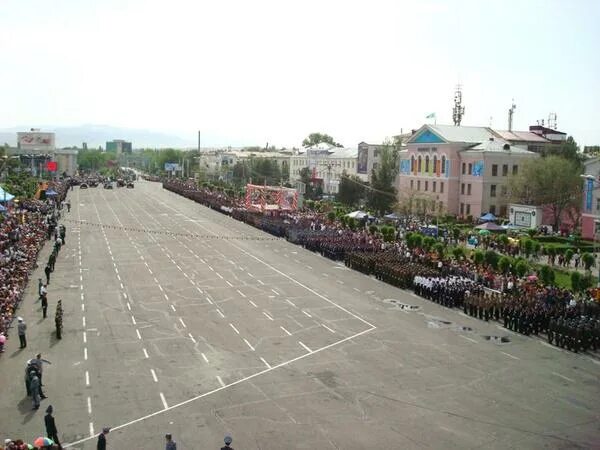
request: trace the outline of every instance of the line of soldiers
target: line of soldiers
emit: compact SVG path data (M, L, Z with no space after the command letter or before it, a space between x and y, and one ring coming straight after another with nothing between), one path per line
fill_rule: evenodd
M57 307L55 315L55 321L56 333L57 339L62 339L63 317L63 315L62 300L58 300Z
M478 293L484 290L473 281L463 277L455 276L429 276L415 275L413 282L414 292L418 295L442 305L450 308L463 306L465 299L471 292Z
M576 352L585 351L591 349L595 351L600 347L600 321L585 316L575 317L553 317L549 320L548 331L548 343Z

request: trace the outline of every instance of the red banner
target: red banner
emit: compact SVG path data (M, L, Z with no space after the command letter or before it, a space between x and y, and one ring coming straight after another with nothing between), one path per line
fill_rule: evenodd
M49 161L46 163L46 167L48 171L53 172L57 171L57 162L53 161Z

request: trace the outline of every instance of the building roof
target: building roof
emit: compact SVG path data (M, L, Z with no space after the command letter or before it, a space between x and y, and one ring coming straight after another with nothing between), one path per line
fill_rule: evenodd
M508 141L514 141L536 143L549 143L550 141L539 135L533 132L527 131L517 131L499 130L495 130L496 134L502 138Z
M488 140L463 151L460 153L479 153L483 152L490 153L507 153L528 155L535 155L536 153L529 151L525 148L513 145L503 139L491 138Z
M450 142L480 143L488 140L493 135L493 131L489 127L466 126L440 125L428 125L434 133L438 134L445 140Z
M298 154L291 156L307 158L307 150L318 150L324 152L320 154L318 153L313 156L316 158L320 157L331 158L358 158L358 148L354 147L350 147L342 148L333 146L327 149L322 149L315 146L299 150Z

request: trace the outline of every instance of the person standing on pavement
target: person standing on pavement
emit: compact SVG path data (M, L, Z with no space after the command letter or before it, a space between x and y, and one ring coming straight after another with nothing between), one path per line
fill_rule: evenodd
M165 450L177 450L176 442L172 440L172 435L170 434L166 434L165 437L166 441L166 445Z
M52 417L53 409L52 405L49 405L46 410L46 414L44 418L45 425L46 431L47 436L54 441L54 443L58 446L59 450L63 448L61 445L58 438L58 431L55 422L53 415Z
M35 410L39 409L41 400L40 391L41 387L40 386L40 382L38 376L34 374L30 382L30 392L31 390L33 409Z
M43 318L44 320L47 316L47 314L48 302L46 293L42 293L42 294L40 297L41 301L41 305L43 314Z
M27 326L22 317L18 317L18 327L17 325L20 343L20 347L21 349L26 348L27 344L26 335Z
M39 380L40 380L40 386L43 386L42 381L43 367L43 363L52 364L51 362L42 358L42 353L38 353L34 359L30 360L29 364L37 368ZM42 393L41 392L42 398L45 398L44 394Z
M97 450L106 450L106 434L108 434L110 430L110 428L106 427L104 427L102 431L103 432L99 434L97 444Z
M225 446L221 447L221 450L234 450L230 445L232 442L232 437L228 435L226 435L224 439Z
M46 277L46 284L49 284L50 280L50 275L52 271L50 264L50 263L46 265L44 270Z

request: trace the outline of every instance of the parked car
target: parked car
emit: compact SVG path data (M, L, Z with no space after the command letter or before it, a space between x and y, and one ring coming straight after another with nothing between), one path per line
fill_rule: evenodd
M113 187L112 183L108 182L104 184L104 189L113 189Z
M130 183L129 181L126 185L127 188L134 188L134 183L130 181Z
M79 187L81 189L88 189L88 185L85 183L81 183Z

